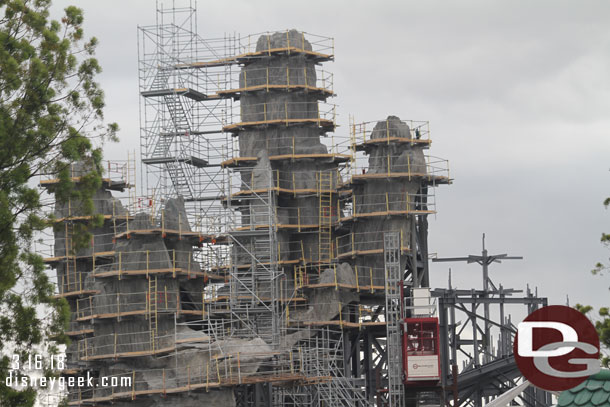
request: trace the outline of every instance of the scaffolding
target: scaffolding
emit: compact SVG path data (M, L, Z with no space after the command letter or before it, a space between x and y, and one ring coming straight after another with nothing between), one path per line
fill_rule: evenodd
M178 404L183 394L196 394L204 404L209 392L241 407L416 406L432 394L444 403L455 387L454 407L475 399L451 379L448 365L453 362L461 339L442 345L454 353L443 353L443 378L426 389L405 385L401 340L404 318L417 311L411 291L429 285L427 234L427 216L436 213L434 187L451 183L448 161L425 154L431 144L429 123L392 117L360 123L350 120L348 135L334 134L338 124L335 105L326 101L335 95L333 75L320 66L334 59L334 39L293 30L203 40L197 33L196 8L191 1L187 7L157 8L157 24L138 28L139 62L141 181L135 193L135 165L110 165L99 196L93 198L105 226L93 232L90 248L71 252L73 225L90 220L79 213L79 202L57 203L53 242L40 247L45 263L56 269L57 296L66 297L73 313L68 333L74 344L68 348L68 375L90 370L96 376L94 387L73 389L69 394L69 405L99 405L142 398L167 397L167 403ZM462 291L435 291L443 333L456 329L451 300L463 295ZM478 362L462 370L469 376L475 368L497 366L487 344ZM509 355L510 327L505 324L500 339L503 364ZM115 387L96 386L103 375L116 380ZM53 176L40 182L51 193ZM71 178L78 184L81 169L77 166ZM532 305L540 300L528 294Z
M112 387L102 386L100 379L94 379L92 387L82 387L72 392L69 405L77 405L135 399L147 395L166 395L189 392L202 393L217 389L260 383L272 383L277 386L298 383L303 386L330 384L334 370L341 362L340 344L341 332L330 328L308 328L310 338L299 347L289 350L261 351L254 347L229 348L220 355L212 348L207 348L205 363L189 363L178 368L154 369L136 369L122 373L107 376L110 381L118 384ZM210 337L196 340L178 337L176 343L183 348L195 342L210 343ZM90 345L83 343L79 351L84 357L92 359L98 356ZM133 352L120 352L120 347L114 357L133 356ZM113 352L116 348L111 344L103 352ZM159 349L158 354L171 352L171 349ZM344 394L330 394L332 398L342 397ZM151 351L136 351L142 354L151 354ZM306 351L306 349L315 349L316 353ZM285 398L291 398L292 394L286 394Z
M226 149L231 146L222 129L232 111L232 99L217 94L232 82L234 63L227 62L227 58L235 54L236 39L232 37L204 40L197 35L196 9L191 5L181 8L163 9L162 5L157 5L157 23L153 26L140 27L138 32L141 112L142 195L162 199L179 196L185 199L191 223L196 224L194 216L207 217L222 212L217 200L225 182L224 173L219 164L232 154ZM225 61L194 68L193 63L210 60Z
M442 380L447 399L452 399L454 406L469 404L478 407L488 402L491 396L517 386L520 373L514 362L513 345L516 328L511 319L511 311L524 312L528 315L539 308L547 305L547 299L538 297L528 286L524 296L519 295L524 291L507 288L494 284L489 275L489 268L491 264L505 260L517 260L523 257L504 254L492 255L486 250L484 233L481 254L464 257L442 258L432 259L436 262L459 262L478 263L482 269L482 289L462 290L453 287L450 273L447 289L436 288L432 293L438 302L443 373ZM550 394L539 389L529 389L519 397L524 405L533 406L546 406L552 404ZM458 320L464 321L458 329Z
M256 336L275 348L279 346L280 313L279 278L282 272L278 265L278 226L275 201L276 195L270 188L261 193L256 193L248 182L240 182L238 189L245 192L239 202L227 201L227 206L238 219L233 223L237 226L230 235L233 246L232 265L229 269L230 275L230 306L233 329L236 333L246 337ZM272 182L271 168L261 170L258 174L270 186ZM243 263L248 264L246 268L236 266ZM232 179L244 179L241 177L232 177ZM249 169L254 175L255 169Z
M386 279L385 296L387 347L388 383L388 406L404 407L404 398L403 375L401 366L403 358L402 359L401 323L404 317L401 297L403 288L402 283L403 279L402 272L400 268L400 257L399 234L389 232L384 235L384 256Z

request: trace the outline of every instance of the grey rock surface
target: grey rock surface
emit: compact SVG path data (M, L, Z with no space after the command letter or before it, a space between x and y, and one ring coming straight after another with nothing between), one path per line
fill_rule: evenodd
M418 194L421 186L421 178L403 176L394 178L369 179L353 189L354 199L357 204L357 213L384 213L388 210L393 211L405 211L413 208L414 196ZM369 166L366 174L426 174L426 166L422 146L389 141L391 142L372 145L369 151ZM400 233L403 248L410 247L412 224L412 218L402 215L387 217L364 217L353 223L352 228L354 239L354 251L373 250L383 251L383 233L391 231ZM364 281L371 280L371 268L374 285L380 285L384 280L384 264L383 253L364 256L359 256L352 260L352 264L358 267L359 280ZM389 116L386 120L378 122L367 138L372 139L380 139L390 137L413 138L408 125L395 116ZM406 255L401 257L401 267L406 267Z

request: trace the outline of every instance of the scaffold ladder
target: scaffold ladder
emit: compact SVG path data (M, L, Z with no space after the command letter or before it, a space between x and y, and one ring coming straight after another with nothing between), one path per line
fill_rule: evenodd
M184 136L188 137L190 132L190 127L188 118L185 110L179 95L174 93L164 96L164 101L169 113L177 135Z
M128 185L129 203L131 207L136 201L136 154L135 150L132 152L128 151L127 156L127 160L125 181ZM114 206L113 211L114 213Z
M318 176L319 212L319 259L320 263L330 263L332 258L332 235L332 178L333 174L332 171L319 171Z
M65 223L64 221L65 227L65 231L64 229L65 237L65 254L66 258L67 258L73 255L73 244L74 226L72 222L66 221ZM67 215L70 216L70 214Z
M172 71L166 68L158 68L156 71L155 76L151 85L151 90L163 90L168 88L168 84L170 76Z
M174 139L174 136L170 134L160 134L157 139L154 149L151 156L154 158L164 158L168 156L171 148L172 143Z
M251 185L242 181L241 189L252 192L245 205L249 208L250 217L265 228L254 229L241 233L233 239L234 244L241 248L232 253L246 252L249 257L248 262L251 266L247 269L241 269L235 265L239 262L234 258L234 265L231 269L231 277L230 284L231 290L230 301L233 324L246 335L255 335L263 339L269 344L274 344L279 340L281 319L278 284L279 280L279 272L277 264L277 222L275 214L275 192L270 189L266 194L254 193ZM269 167L269 181L272 182L272 171Z
M400 296L401 292L400 286L403 282L402 273L400 265L400 234L397 232L386 232L384 235L384 254L385 276L386 281L385 288L385 298L387 341L386 345L387 361L388 389L388 407L404 407L405 403L404 398L404 387L402 379L402 346L400 324L402 317L401 300Z
M190 145L191 129L189 117L180 96L175 92L168 89L169 84L170 70L158 68L150 90L168 90L163 96L162 103L166 110L170 120L157 129L158 133L150 158L159 159L158 163L164 162L167 173L177 195L187 198L194 198L189 173L182 159L188 155L186 151Z
M346 334L342 331L333 340L329 331L322 331L322 335L318 344L317 342L318 352L311 352L310 363L313 368L313 374L321 376L329 376L333 379L323 381L316 386L317 392L317 399L315 405L321 407L374 407L364 396L362 387L357 385L354 378L349 378L344 376L340 373L342 370L341 366L344 360L343 335ZM323 350L324 356L320 354L319 350Z
M174 138L173 135L173 131L167 133L163 133L163 129L159 129L151 156L151 157L158 158L167 156ZM169 69L158 68L150 88L151 91L166 90L169 86L169 78L171 74ZM168 97L164 97L164 102L168 102ZM169 113L172 113L168 106ZM171 96L169 98L171 101Z
M166 169L172 182L173 187L177 194L185 198L185 199L192 198L193 194L191 190L191 184L189 179L189 175L186 170L185 164L177 161L166 162Z
M148 284L149 282L149 290L148 294L149 302L149 319L150 341L151 350L154 352L155 350L155 338L157 337L158 323L158 317L157 313L158 309L158 298L157 281L157 277L155 276L153 277L149 277Z

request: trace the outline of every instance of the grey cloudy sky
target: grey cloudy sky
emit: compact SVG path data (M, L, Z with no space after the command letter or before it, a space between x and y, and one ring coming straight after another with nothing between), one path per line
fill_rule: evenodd
M246 34L291 28L335 38L336 61L324 67L334 73L340 126L336 133L346 135L349 113L358 121L378 120L392 113L404 119L430 120L433 142L430 154L449 159L454 185L437 189L438 216L430 222L430 251L446 257L480 252L481 232L486 232L490 251L524 256L526 260L493 266L491 279L507 287L524 288L527 281L553 303L564 303L568 293L572 304L578 302L599 306L608 305L610 277L594 277L588 272L597 261L607 259L610 254L598 241L603 230L610 231L610 216L601 203L610 193L610 3L606 1L399 1L265 1L198 1L199 34L203 37L220 37L226 32ZM155 2L151 0L56 0L53 7L57 10L73 3L85 9L85 31L101 40L97 55L105 71L100 79L107 96L107 119L120 123L122 142L107 149L106 157L125 158L125 149L138 149L137 26L155 23ZM480 287L479 269L474 266L454 265L454 282L463 288ZM432 285L446 286L448 264L432 264Z

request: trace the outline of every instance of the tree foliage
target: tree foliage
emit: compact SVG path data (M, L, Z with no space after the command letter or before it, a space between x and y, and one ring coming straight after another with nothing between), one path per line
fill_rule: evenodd
M601 350L601 355L602 364L606 367L610 367L610 311L608 307L601 307L598 312L598 316L591 317L593 320L594 324L600 338ZM579 304L576 304L576 309L586 315L587 315L593 311L593 307Z
M25 359L31 351L53 351L56 344L65 344L69 340L63 333L69 320L69 309L66 300L54 298L55 289L45 270L45 266L34 245L37 234L50 223L44 215L44 200L34 181L43 173L54 173L60 181L55 191L59 200L75 199L81 201L86 211L93 215L92 195L101 184L101 146L104 140L116 138L117 124L105 125L103 120L104 94L95 80L101 69L94 55L97 42L96 38L85 39L82 26L84 20L82 10L72 6L66 8L60 21L50 19L51 0L0 0L0 357L0 406L32 406L35 398L35 389L15 390L5 386L5 378L10 368L8 354L19 354ZM76 161L88 163L90 171L76 189L70 177L69 164ZM76 244L86 244L88 229L83 227Z
M597 315L593 317L596 329L597 329L602 347L602 362L605 367L610 367L610 307L602 307L597 311ZM601 274L608 271L610 267L606 264L598 262L592 271L593 274ZM593 307L577 304L576 308L584 314L588 314L593 311ZM600 240L606 247L610 247L610 234L603 233ZM610 206L610 198L606 198L604 201L604 205L606 209Z
M598 262L592 271L593 274L598 274L602 273L610 268L609 264L604 264L600 262ZM602 233L600 240L605 247L610 247L610 234L604 233ZM607 210L609 205L610 207L610 197L604 200L604 205Z

